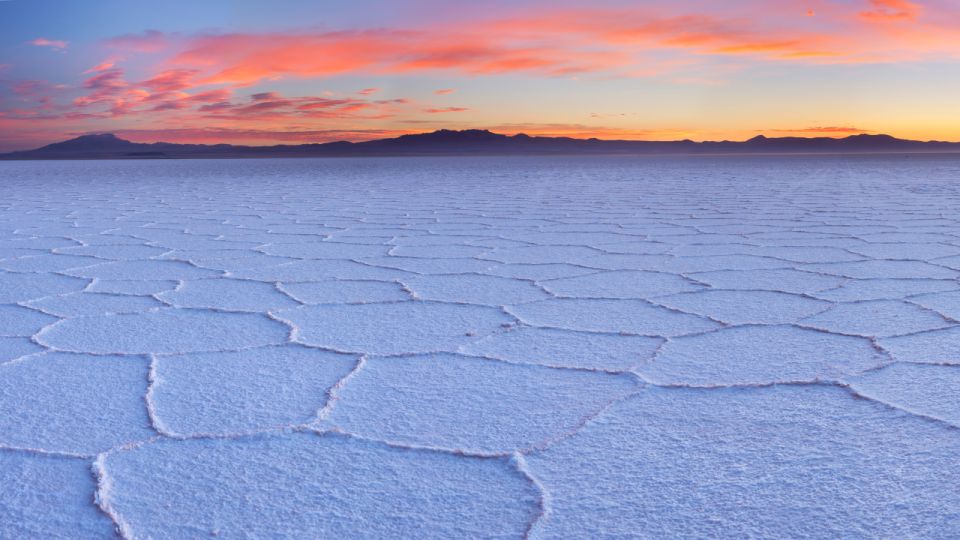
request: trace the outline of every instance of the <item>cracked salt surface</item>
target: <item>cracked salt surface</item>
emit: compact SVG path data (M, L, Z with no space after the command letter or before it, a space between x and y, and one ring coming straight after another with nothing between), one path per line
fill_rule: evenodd
M0 337L0 364L10 360L15 360L21 357L46 350L26 337Z
M3 519L0 525L0 532L4 538L110 538L115 536L115 524L93 504L92 494L97 487L91 469L90 460L0 449L0 515Z
M0 271L0 303L13 303L46 297L46 296L63 294L69 292L79 292L88 284L88 280L48 273L31 272L27 273L12 273Z
M721 289L746 290L763 290L801 294L813 293L838 287L848 281L840 277L820 274L794 269L774 269L749 271L737 270L724 270L704 272L689 272L688 276L709 286Z
M149 437L153 434L142 402L147 388L148 360L134 357L76 355L60 353L45 353L24 357L18 361L0 365L0 445L12 447L65 453L94 454L133 440Z
M664 340L660 338L525 327L521 327L481 338L462 346L460 352L520 363L536 364L549 366L614 371L627 371L651 359Z
M931 293L960 292L960 283L956 280L898 279L869 279L867 280L850 280L835 288L812 293L813 297L836 302L846 302L876 300L903 299L913 296ZM950 298L950 295L933 294L930 299Z
M958 431L869 400L856 400L842 388L814 385L740 389L649 389L614 406L575 435L526 458L531 473L551 495L550 515L539 524L539 538L641 537L874 538L950 538L960 532L955 518L960 499L956 484L960 468L953 457L960 449Z
M461 275L443 275L415 276L398 280L413 294L414 298L447 302L465 303L497 306L502 305L528 302L550 298L550 294L536 284L517 279L474 274L465 274Z
M58 350L99 354L145 354L154 353L167 354L238 349L282 343L287 340L289 328L263 314L227 313L211 310L166 308L158 311L133 314L113 314L63 319L45 328L34 336L39 343Z
M875 348L868 339L789 326L750 326L744 325L698 335L674 338L662 347L652 362L636 369L647 379L655 384L701 386L747 385L834 380L846 374L859 373L886 363L890 360Z
M180 281L173 280L106 280L96 279L85 290L92 292L141 296L148 296L176 288Z
M244 433L311 422L327 402L327 392L354 369L358 361L357 357L291 345L251 349L237 352L202 353L159 357L154 360L151 400L156 421L169 433L188 435Z
M721 324L702 317L666 309L644 301L626 299L622 300L602 299L563 299L547 300L509 307L509 311L525 323L535 326L567 329L666 337L701 332L718 328Z
M48 297L23 303L24 305L43 312L60 317L77 317L87 315L95 315L113 313L132 313L149 311L165 305L151 296L139 296L80 292Z
M36 333L46 326L58 320L56 317L19 305L0 305L0 336L24 336L28 337Z
M821 313L801 320L803 325L838 333L871 337L886 337L944 328L951 326L951 322L936 312L901 301L889 300L874 300L833 306Z
M441 351L450 351L468 340L468 336L489 334L514 320L497 308L463 304L409 301L404 302L345 305L312 305L276 312L276 319L286 321L294 328L294 340L300 343L332 350L383 355Z
M426 536L441 538L507 538L521 534L538 513L538 492L507 457L489 458L458 456L447 452L400 448L373 441L330 434L324 435L306 432L221 439L161 440L103 455L97 466L110 488L100 490L101 503L121 520L123 533L130 537L192 538L218 536L229 538L248 537L410 538Z
M0 210L0 538L393 537L605 538L610 537L947 538L960 536L958 481L960 358L960 162L951 157L822 157L393 159L2 163Z
M781 324L795 322L802 318L816 314L828 308L830 303L794 294L761 290L753 291L715 289L660 297L653 300L655 303L678 310L701 315L730 324Z
M612 271L552 280L543 285L545 290L559 297L586 298L646 298L676 293L702 290L704 286L675 274L643 271Z
M369 359L338 395L338 402L325 420L345 432L412 445L437 447L477 454L508 454L514 450L535 448L573 431L610 402L636 390L637 382L632 376L515 364L502 364L482 358L462 357L451 355L434 355Z
M913 364L903 363L888 366L848 380L852 389L859 394L917 414L931 417L960 428L960 401L956 397L960 391L960 366Z
M253 312L299 306L301 304L283 293L273 284L243 280L225 279L204 279L206 280L184 281L176 290L161 292L155 297L168 304L176 307L217 309L231 311L248 311Z

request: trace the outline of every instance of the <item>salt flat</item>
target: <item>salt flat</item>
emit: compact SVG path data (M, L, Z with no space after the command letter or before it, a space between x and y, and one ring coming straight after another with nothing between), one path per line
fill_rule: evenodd
M950 538L960 537L960 409L960 158L940 156L449 158L286 160L12 162L0 167L0 537L167 538L226 537L605 538L609 537Z

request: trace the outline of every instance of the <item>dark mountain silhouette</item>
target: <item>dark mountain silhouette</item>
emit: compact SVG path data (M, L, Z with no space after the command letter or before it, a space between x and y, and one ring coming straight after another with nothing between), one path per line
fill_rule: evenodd
M842 138L815 137L811 138L793 137L771 138L761 135L745 141L643 141L580 139L564 137L540 137L521 134L509 136L482 130L440 130L434 132L354 143L345 141L296 145L246 146L224 144L210 145L166 143L134 143L109 134L86 135L32 150L0 154L0 159L86 159L299 157L434 155L587 154L749 154L772 153L897 153L960 152L960 143L904 140L887 135L855 135Z

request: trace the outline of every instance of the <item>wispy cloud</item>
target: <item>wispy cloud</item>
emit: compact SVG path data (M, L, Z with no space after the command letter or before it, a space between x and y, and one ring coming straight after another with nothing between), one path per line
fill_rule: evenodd
M158 141L205 144L227 142L238 144L260 144L280 142L299 143L317 143L347 140L356 141L369 140L396 136L416 132L412 130L374 129L284 130L232 128L224 127L222 128L181 128L159 129L124 129L116 130L117 135L130 140L147 142Z
M766 133L787 134L863 134L872 133L872 131L850 126L814 126L795 129L778 129L758 130L758 132Z
M115 67L116 65L115 60L107 60L90 68L82 72L82 74L87 74L101 72Z
M922 7L917 3L907 0L870 0L870 9L860 12L860 17L869 21L879 22L902 21L913 21L917 19L920 14Z
M45 47L50 48L54 50L60 51L64 50L68 47L69 43L63 40L53 40L41 37L28 41L28 44L40 47Z
M883 62L932 54L960 56L956 40L960 16L935 18L911 0L858 0L858 4L830 6L813 16L786 3L764 4L748 17L716 10L683 11L683 3L672 9L647 7L626 10L607 7L516 11L498 17L411 28L354 29L319 32L210 33L190 36L151 31L108 39L107 46L135 51L167 54L165 69L196 69L206 84L251 84L279 78L311 78L351 74L384 75L438 72L473 75L513 73L545 77L603 76L646 77L675 72L683 65L705 64L720 57L734 63L776 62L818 64ZM816 19L818 24L799 24L798 19ZM437 96L454 92L452 88L433 91ZM369 88L360 91L361 96L376 90ZM887 22L899 23L893 30Z
M423 111L430 114L434 114L451 113L469 111L469 108L461 107L446 107L444 108L428 108Z

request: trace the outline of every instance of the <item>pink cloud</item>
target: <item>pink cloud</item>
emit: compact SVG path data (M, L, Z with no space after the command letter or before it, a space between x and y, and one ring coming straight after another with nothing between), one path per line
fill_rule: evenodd
M139 85L158 92L166 92L182 90L190 88L195 85L192 80L198 73L196 70L186 69L171 69L160 72L149 79L140 83Z
M451 113L462 112L470 110L469 108L459 107L448 107L444 108L430 108L424 109L424 112L432 114Z
M190 105L181 100L176 100L174 101L164 101L156 105L148 110L151 112L167 111L176 110L181 110L189 108Z
M502 42L479 31L455 37L449 33L426 30L386 30L328 32L316 34L236 34L208 35L187 39L182 50L167 62L172 67L199 69L209 74L201 81L208 84L249 84L264 80L286 77L317 77L359 72L386 74L438 70L451 70L475 74L519 72L539 72L548 76L601 70L625 62L626 56L616 51L582 51L546 46L531 47Z
M218 102L202 109L203 111L219 119L231 119L242 120L256 117L258 121L269 120L293 120L311 118L384 118L391 114L391 107L396 105L396 101L370 101L350 98L336 99L315 96L297 97L285 97L275 92L266 92L251 95L249 103L240 103ZM374 116L359 116L369 113Z
M147 113L151 114L151 121L156 121L157 114L176 115L181 123L202 122L206 119L235 122L291 121L309 119L373 119L389 117L408 102L404 99L370 101L363 98L335 99L315 96L287 97L275 92L267 91L251 94L247 102L232 102L234 87L209 88L206 81L198 80L201 71L193 68L175 68L163 69L147 79L137 82L126 80L124 69L111 66L112 62L105 62L88 70L90 75L82 84L85 94L74 99L69 107L60 109L63 116L76 119L113 118ZM22 92L32 94L32 87Z
M449 71L475 75L522 73L535 76L572 77L590 73L619 76L656 76L674 71L679 60L704 64L718 55L744 64L753 61L808 63L877 62L951 50L957 55L952 17L942 17L913 32L897 32L876 28L884 21L919 21L920 5L910 0L863 0L869 9L852 5L836 6L817 14L818 25L798 23L810 11L781 3L745 3L752 11L741 10L684 12L683 7L639 7L630 10L605 8L535 10L506 12L498 18L482 19L409 29L390 28L315 32L205 34L196 36L167 35L154 31L108 39L107 45L139 51L168 53L163 70L196 71L195 84L251 85L268 79L325 77L343 74L384 75L430 71ZM375 88L360 89L359 96L375 93ZM439 89L437 95L452 93L454 89Z
M82 72L82 74L87 74L101 72L115 67L115 62L112 60L108 60L94 66Z
M64 50L68 47L69 43L67 41L59 40L53 40L41 37L30 41L28 43L35 46L42 47L47 47L59 51Z
M309 129L295 130L239 128L235 127L202 127L196 128L124 129L115 130L117 135L136 142L151 142L158 141L203 144L228 142L235 144L273 144L277 142L306 143L317 143L347 140L358 141L384 138L417 132L413 130L381 129L327 129L323 130Z
M91 91L86 95L76 99L74 103L81 106L85 106L91 104L114 98L130 85L123 79L124 73L121 69L113 68L101 72L86 79L83 84L83 87Z
M862 12L858 15L865 20L876 22L905 21L913 21L917 19L920 14L922 8L919 4L908 0L870 0L871 9Z
M322 109L326 109L342 107L355 107L359 105L365 105L370 103L366 101L350 99L333 99L318 97L309 97L298 100L297 109L303 111ZM386 103L384 102L376 102L379 103Z
M56 91L63 90L62 86L53 84L49 82L41 80L20 80L10 84L11 91L16 95L22 97L43 98Z
M264 92L262 93L258 93L251 95L251 101L264 101L277 100L282 99L279 93L273 92Z
M433 93L437 95L448 95L453 93L457 90L450 88L446 89L439 89L434 91Z
M356 92L360 95L370 95L380 91L380 89L378 88L366 88Z
M228 100L231 96L233 92L229 89L214 89L190 95L186 99L193 102L210 103L222 102Z

